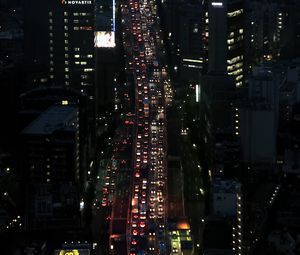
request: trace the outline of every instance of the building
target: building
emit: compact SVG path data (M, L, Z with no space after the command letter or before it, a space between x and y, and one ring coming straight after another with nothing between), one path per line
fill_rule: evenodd
M79 132L79 115L77 107L69 106L52 106L25 128L22 133L23 143L23 174L26 185L27 200L25 202L25 228L30 230L45 229L62 229L79 227L81 221L79 208L80 200L80 184L82 180L82 173L80 173Z
M54 87L40 86L36 88L20 95L19 100L19 105L18 126L21 132L50 107L54 105L57 106L69 106L78 108L79 116L79 141L80 161L81 185L81 189L85 191L88 172L92 170L89 167L94 159L94 141L92 137L92 128L89 124L87 111L88 99L77 90L63 87ZM20 158L23 154L23 150L18 150ZM22 164L18 168L23 169ZM19 147L22 148L21 144Z
M243 85L244 75L244 0L228 0L216 1L210 0L208 3L208 17L205 22L208 22L208 73L215 73L223 75L226 74L235 76L236 81L236 87L240 87Z
M257 170L269 171L273 173L276 168L276 164L277 152L276 148L278 125L279 97L279 81L273 73L272 67L262 66L260 67L254 67L252 76L249 77L247 81L248 87L248 97L242 104L240 116L242 155L243 162L247 165L252 167Z
M22 133L24 137L26 146L26 157L29 164L29 182L36 183L47 183L58 182L79 181L80 178L79 173L79 153L78 148L79 144L79 125L78 110L76 107L68 106L53 106L43 113L25 129L24 129Z
M158 4L160 12L160 16L164 31L164 38L167 50L166 52L170 65L170 70L175 78L183 84L190 82L194 83L199 81L199 76L207 71L206 68L206 63L207 53L204 49L204 40L205 32L204 34L205 25L204 20L205 6L205 2L200 0L193 0L183 1L179 0L171 1L168 0Z
M119 50L121 41L117 40L117 23L116 19L117 11L116 1L108 0L103 1L95 1L96 11L95 37L94 42L96 58L97 73L96 74L96 82L97 112L96 114L98 118L105 111L113 111L115 108L115 96L117 92L117 75L120 69L120 60L121 56ZM102 109L102 112L99 110Z
M239 119L240 115L239 110L237 107L237 94L235 84L235 79L233 76L212 74L210 75L203 75L200 83L201 85L200 103L201 113L201 120L204 124L201 133L207 148L206 149L206 158L213 175L237 176L240 162L240 143L239 138L240 134Z
M212 181L211 195L212 193L212 211L210 215L218 219L221 223L223 219L224 229L226 229L227 227L227 231L231 232L231 238L229 237L231 241L231 248L234 254L242 254L243 246L243 242L242 233L243 229L242 206L242 195L241 184L237 181L230 179L225 179L217 178ZM229 231L228 227L230 227L232 231ZM223 224L215 224L218 226Z
M37 0L25 0L24 5L25 45L26 61L28 66L39 66L45 74L45 78L50 85L62 86L74 88L87 95L90 100L94 101L94 75L95 71L94 50L94 5L92 0L82 1L72 1L68 0L56 1L47 0L42 2Z

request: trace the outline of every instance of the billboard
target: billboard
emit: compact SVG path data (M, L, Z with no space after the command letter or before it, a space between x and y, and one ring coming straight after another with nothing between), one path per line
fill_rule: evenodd
M96 33L95 31L94 45L95 47L100 48L112 48L116 46L115 39L115 32L113 31L97 31Z
M79 251L77 250L61 250L59 253L59 255L80 255Z
M61 250L57 250L55 251L55 255L90 255L90 253L88 249L63 249Z

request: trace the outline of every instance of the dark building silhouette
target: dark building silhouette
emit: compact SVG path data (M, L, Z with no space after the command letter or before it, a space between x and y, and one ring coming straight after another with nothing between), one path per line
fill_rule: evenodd
M81 177L80 170L79 129L79 115L78 108L73 106L62 105L60 106L52 106L44 112L23 130L22 134L23 140L23 163L24 179L26 182L26 190L25 215L26 223L25 228L30 230L53 229L62 229L80 227L80 216L79 209Z

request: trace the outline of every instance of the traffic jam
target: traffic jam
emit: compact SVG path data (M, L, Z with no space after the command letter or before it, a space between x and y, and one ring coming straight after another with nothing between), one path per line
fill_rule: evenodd
M167 176L166 165L167 157L166 152L167 145L164 82L162 78L162 69L157 56L157 39L159 36L159 31L157 23L157 13L155 1L130 0L121 3L123 39L126 61L126 68L127 76L132 78L133 84L135 88L135 121L134 125L135 133L133 140L133 171L131 183L130 209L128 213L127 236L127 254L133 255L142 254L167 254L167 236L165 227L167 218L166 205L167 188L166 181Z

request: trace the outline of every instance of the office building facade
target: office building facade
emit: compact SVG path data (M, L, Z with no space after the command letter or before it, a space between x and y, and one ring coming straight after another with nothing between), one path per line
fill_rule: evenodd
M228 0L216 1L210 0L208 3L208 15L205 22L208 23L208 73L226 74L235 76L236 82L236 87L240 87L243 85L244 75L244 0Z
M94 6L93 1L80 1L58 0L53 1L49 0L44 1L30 0L26 0L24 6L25 20L25 47L27 64L41 66L47 75L48 83L52 85L69 87L78 89L82 94L86 94L93 101L94 89L94 74L95 70L94 55Z

